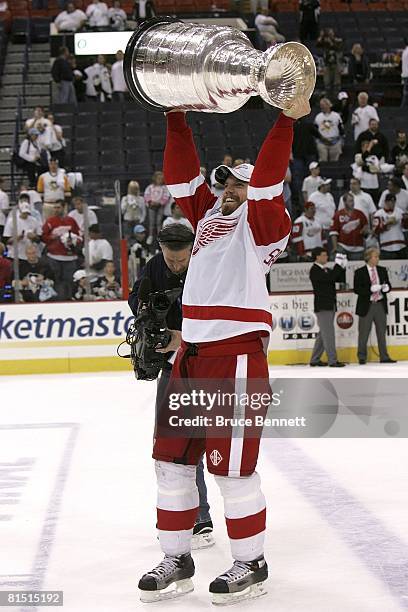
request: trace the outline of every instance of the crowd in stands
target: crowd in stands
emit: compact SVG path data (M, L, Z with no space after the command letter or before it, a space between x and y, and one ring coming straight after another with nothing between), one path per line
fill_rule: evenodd
M128 98L128 91L123 74L123 62L124 56L121 50L117 51L115 61L112 65L108 64L105 55L100 54L92 64L84 68L78 68L75 57L70 54L67 47L62 47L52 67L52 77L58 89L56 101L61 104L70 104L75 105L79 102L88 101L103 102L116 101L120 102Z

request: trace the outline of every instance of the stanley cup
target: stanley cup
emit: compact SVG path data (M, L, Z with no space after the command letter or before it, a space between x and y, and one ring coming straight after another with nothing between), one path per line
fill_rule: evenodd
M315 86L316 70L313 58L308 49L300 43L292 42L274 45L264 52L254 49L248 38L241 31L230 27L184 23L179 20L165 17L147 21L133 34L127 46L124 63L124 74L130 92L141 105L150 110L163 111L175 108L191 111L229 113L241 108L251 96L260 95L265 102L284 110L288 109L299 95L310 98Z

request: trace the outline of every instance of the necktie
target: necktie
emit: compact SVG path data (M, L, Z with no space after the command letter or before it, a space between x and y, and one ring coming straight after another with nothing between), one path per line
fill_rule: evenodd
M371 279L371 283L372 285L377 284L379 284L376 268L371 268L370 275ZM372 301L376 302L380 300L381 298L381 294L380 292L376 292L372 294Z

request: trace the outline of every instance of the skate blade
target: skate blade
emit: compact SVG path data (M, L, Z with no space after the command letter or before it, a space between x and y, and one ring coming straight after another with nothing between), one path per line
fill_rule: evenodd
M140 600L144 603L151 603L165 600L174 599L182 596L194 590L194 586L192 581L189 577L188 579L180 580L171 585L165 589L154 591L147 591L139 589L140 591Z
M208 533L198 534L192 536L191 549L196 550L208 548L216 544L212 533L210 532Z
M260 582L255 584L248 587L243 591L232 593L212 593L212 604L220 606L227 605L231 605L243 602L243 601L255 599L267 594L267 591L264 582Z

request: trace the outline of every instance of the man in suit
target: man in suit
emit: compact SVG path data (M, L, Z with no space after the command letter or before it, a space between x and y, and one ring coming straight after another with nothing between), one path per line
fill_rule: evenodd
M373 321L375 325L381 363L397 363L389 356L386 344L386 316L388 311L387 302L387 294L391 287L386 267L378 266L380 251L375 248L368 248L364 257L366 265L356 270L354 276L354 291L358 296L356 308L356 313L359 317L358 332L358 355L359 365L367 363L367 344Z
M317 366L344 367L345 364L337 360L335 340L334 317L336 309L336 282L345 282L345 268L347 261L345 254L336 254L335 265L333 269L327 268L328 256L328 251L322 247L317 247L312 250L312 255L314 262L309 275L313 287L314 297L314 309L319 325L319 330L312 353L310 364L312 367ZM321 356L325 350L328 358L328 363L321 361Z

